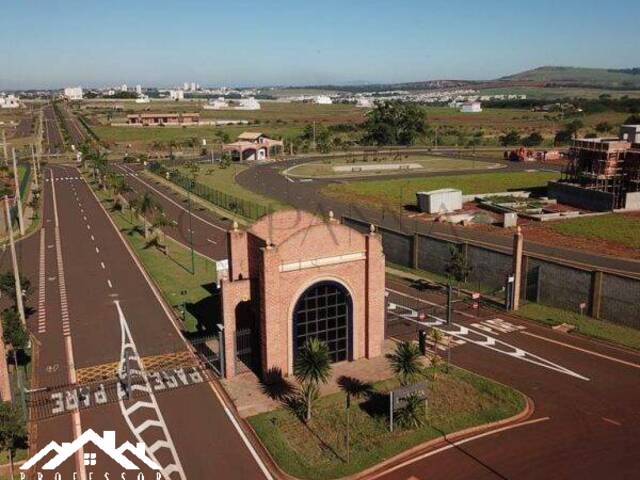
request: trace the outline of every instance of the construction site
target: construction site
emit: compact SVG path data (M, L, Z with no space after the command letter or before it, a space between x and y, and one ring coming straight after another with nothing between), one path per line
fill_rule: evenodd
M562 203L593 211L634 210L640 209L640 125L626 125L621 127L619 138L607 138L579 139L574 140L568 152L568 162L559 181L549 183L548 187L549 195Z

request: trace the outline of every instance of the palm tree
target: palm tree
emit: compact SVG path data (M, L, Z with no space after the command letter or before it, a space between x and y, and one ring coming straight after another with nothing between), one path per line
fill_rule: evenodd
M132 207L136 209L142 220L144 229L144 235L147 239L149 235L149 223L146 218L149 215L153 213L162 213L162 208L151 196L148 192L146 192L140 196L132 201Z
M437 374L440 364L440 358L437 353L437 349L439 344L443 341L443 334L439 329L432 328L429 335L430 335L431 339L434 343L434 353L431 359L431 365L434 370L433 375L435 381Z
M421 354L418 345L412 342L405 341L396 345L395 351L386 355L392 370L399 380L402 385L407 385L413 382L422 372L422 366L420 360Z
M164 243L165 237L164 239L164 234L162 231L162 227L166 227L172 225L171 221L167 217L163 211L158 211L154 217L151 223L151 229L155 232L157 229L157 233L162 234L162 240Z
M310 338L299 351L294 367L294 373L302 388L302 394L305 405L305 421L310 421L312 412L312 408L313 402L317 399L319 391L319 384L328 382L332 369L327 345L316 338Z

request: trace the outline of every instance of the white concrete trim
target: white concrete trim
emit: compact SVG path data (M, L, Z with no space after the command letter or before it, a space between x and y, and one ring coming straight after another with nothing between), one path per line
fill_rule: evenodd
M303 260L294 262L284 263L279 266L279 272L283 273L284 272L296 271L316 267L334 265L352 262L366 259L366 253L364 252L360 252L328 257L322 257L309 260Z

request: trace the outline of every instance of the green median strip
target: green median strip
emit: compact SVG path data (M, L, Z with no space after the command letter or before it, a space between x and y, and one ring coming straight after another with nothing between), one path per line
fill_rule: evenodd
M446 434L508 418L522 411L525 406L525 399L520 393L510 388L464 370L452 368L448 374L439 372L434 382L432 368L425 372L429 382L427 414L422 425L415 428L396 426L393 432L389 431L387 392L399 386L395 378L373 384L368 392L352 401L349 414L350 436L349 458L347 459L346 433L347 429L346 394L341 392L322 397L316 404L312 418L307 424L301 421L290 406L249 418L250 423L277 463L288 474L304 479L322 480L343 477L363 470L415 446Z
M94 189L120 231L127 240L166 300L184 320L184 329L188 332L207 330L212 326L215 299L212 294L216 280L216 267L213 261L197 254L194 256L195 274L191 273L191 253L190 249L166 236L160 240L167 248L165 253L154 246L148 245L139 226L140 222L128 212L112 211L113 203L105 192Z

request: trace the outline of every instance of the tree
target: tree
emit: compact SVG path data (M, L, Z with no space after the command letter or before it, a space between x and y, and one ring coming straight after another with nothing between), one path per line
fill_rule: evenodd
M435 380L437 377L437 372L440 366L440 358L437 353L438 346L440 345L443 340L443 333L439 330L435 328L432 328L429 335L434 344L434 352L431 358L431 365L433 368L433 379Z
M522 142L519 134L516 130L512 130L505 134L499 137L499 140L502 146L518 145Z
M137 210L143 222L144 232L145 239L149 237L149 223L146 218L155 212L157 214L162 212L162 208L147 191L145 193L135 199L131 203L133 208Z
M24 350L27 346L29 340L29 336L20 319L18 312L13 308L7 308L2 313L3 340L5 344L9 344L14 351L20 350Z
M632 114L625 120L624 124L629 125L635 125L640 124L640 114Z
M565 130L561 130L556 133L556 134L554 138L554 144L557 145L564 145L568 143L572 140L572 136L571 133Z
M9 455L10 478L13 478L13 460L16 449L24 445L27 437L25 426L20 411L9 402L0 402L0 451L6 451Z
M426 413L425 404L425 399L414 393L404 398L404 406L396 412L396 417L399 424L405 428L419 428L424 422Z
M459 248L454 245L449 245L450 259L446 266L446 272L449 276L454 278L458 282L466 282L468 276L472 269L472 268L467 259L463 249Z
M422 366L420 360L421 354L418 345L412 342L405 341L396 345L395 351L386 355L391 369L398 378L402 385L407 385L415 381L422 371Z
M543 141L543 137L537 132L532 132L529 136L525 137L522 142L525 147L532 147L540 145Z
M578 138L579 132L583 127L584 129L584 124L581 120L577 119L575 119L565 125L565 131L569 133L573 139Z
M595 127L596 132L600 133L600 134L609 132L613 129L612 125L608 122L604 121L603 122L599 122Z
M12 299L15 307L16 304L16 298L15 281L13 273L10 270L0 275L0 292L4 295ZM31 289L31 285L29 280L25 277L21 277L20 281L23 292L22 293L25 299L30 293Z
M312 414L312 405L317 398L319 393L319 384L328 382L332 369L327 345L316 338L310 338L298 352L294 367L294 374L301 385L302 389L302 394L305 406L305 421L310 421Z
M425 124L426 117L423 109L415 104L396 101L377 102L375 108L369 112L367 120L364 125L365 133L363 140L365 144L382 145L411 145L415 143L418 137L426 133Z

